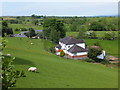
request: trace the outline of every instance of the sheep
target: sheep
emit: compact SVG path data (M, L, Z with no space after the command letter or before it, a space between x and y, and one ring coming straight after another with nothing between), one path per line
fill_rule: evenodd
M11 56L11 54L7 54L6 56Z
M35 67L30 67L28 70L28 71L35 72L37 71L37 68Z
M32 46L34 43L31 43Z

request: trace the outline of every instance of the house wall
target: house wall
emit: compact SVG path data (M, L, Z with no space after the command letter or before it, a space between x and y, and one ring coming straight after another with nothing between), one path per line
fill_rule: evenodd
M87 55L87 52L78 52L76 55L76 56L83 55Z
M75 54L70 52L67 52L68 55L73 56L78 56L83 55L87 55L87 52L79 52Z
M78 43L80 44L75 44L85 49L85 43Z
M103 49L102 54L98 55L97 58L100 59L104 59L105 55L105 51Z
M56 55L60 55L60 52L56 52Z

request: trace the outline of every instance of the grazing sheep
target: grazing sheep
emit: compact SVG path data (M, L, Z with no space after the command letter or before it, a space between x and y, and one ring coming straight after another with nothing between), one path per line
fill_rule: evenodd
M11 54L7 54L6 56L11 56Z
M30 67L28 70L28 71L35 72L37 71L37 68L35 67Z
M34 43L31 43L32 46Z

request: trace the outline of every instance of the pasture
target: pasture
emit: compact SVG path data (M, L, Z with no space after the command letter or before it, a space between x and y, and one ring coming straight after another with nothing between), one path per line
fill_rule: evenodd
M104 33L109 32L114 32L116 37L118 37L118 31L93 31L96 33L97 37L104 37ZM66 36L71 36L72 34L73 37L77 37L78 36L78 32L66 32Z
M3 53L5 54L10 53L11 55L16 57L16 59L14 61L15 68L19 70L24 70L26 75L26 77L23 77L17 80L16 88L117 88L118 86L118 70L115 68L109 68L103 65L99 64L88 63L80 60L74 60L66 59L59 57L44 50L44 45L43 40L39 39L18 38L12 37L12 38L8 37L6 38L8 41L6 49L4 49ZM37 73L27 71L29 67L37 67ZM89 41L86 40L86 43L90 45L92 41L93 40ZM35 43L33 45L29 44L31 43ZM112 42L111 43L107 42L107 43L111 44ZM112 45L111 48L113 48Z
M9 24L9 28L10 26L13 30L15 35L16 34L18 34L22 31L15 31L16 28L19 28L17 29L22 28L27 28L25 29L33 28L35 30L40 30L44 28L41 26L36 26L32 24Z

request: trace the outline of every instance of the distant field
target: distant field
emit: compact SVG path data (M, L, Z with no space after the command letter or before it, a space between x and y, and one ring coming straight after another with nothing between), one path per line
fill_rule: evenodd
M96 33L97 37L104 37L104 33L109 32L114 32L116 37L118 37L118 31L93 31ZM79 32L68 32L67 31L66 36L68 36L72 35L73 37L77 37L78 33Z
M3 20L15 20L16 18L7 17L3 17Z
M26 24L27 25L23 24L9 24L10 27L14 29L12 30L15 30L17 28L26 28L26 29L30 28L34 28L34 30L39 30L43 29L42 26L37 26L30 24L32 25ZM14 33L16 34L20 33L20 31L14 31Z
M11 55L16 57L16 60L15 58L14 62L16 69L20 70L24 70L27 77L25 77L18 79L18 81L16 85L16 88L118 88L118 70L115 68L109 68L104 66L104 65L99 64L95 64L79 61L81 60L74 60L66 59L59 57L44 50L44 46L43 41L39 39L17 38L14 37L10 38L10 37L6 39L8 40L7 47L3 52L5 54L10 53ZM37 67L37 69L38 73L29 72L26 70L30 67L34 67L33 66ZM104 43L106 42L106 45L113 44L112 42L109 42L104 41L100 43ZM93 41L86 40L86 43L90 45ZM34 45L29 44L32 42ZM114 48L112 45L111 48ZM51 42L47 43L50 44L50 43Z

